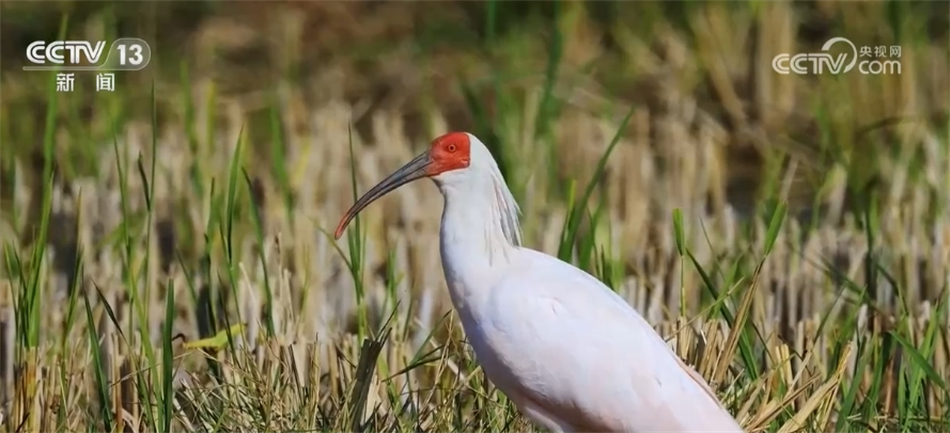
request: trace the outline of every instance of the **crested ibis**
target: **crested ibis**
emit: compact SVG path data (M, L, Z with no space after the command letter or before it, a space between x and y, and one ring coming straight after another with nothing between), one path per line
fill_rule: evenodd
M437 137L426 150L368 191L343 216L334 234L337 240L355 215L376 199L407 183L422 178L432 178L444 197L440 236L440 254L449 293L476 358L487 376L533 423L555 432L744 432L698 373L686 365L636 310L595 277L559 259L522 246L518 206L489 150L478 138L467 132L453 132Z

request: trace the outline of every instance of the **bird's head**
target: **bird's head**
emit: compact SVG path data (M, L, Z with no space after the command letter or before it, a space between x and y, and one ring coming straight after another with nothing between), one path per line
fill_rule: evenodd
M417 156L387 177L363 195L343 216L335 232L335 238L339 239L344 229L355 216L372 202L403 185L415 180L426 177L434 180L438 183L453 183L461 181L470 176L474 168L487 164L484 160L486 154L489 161L495 163L487 149L474 135L464 132L452 132L437 137L426 151ZM473 165L473 154L476 160Z

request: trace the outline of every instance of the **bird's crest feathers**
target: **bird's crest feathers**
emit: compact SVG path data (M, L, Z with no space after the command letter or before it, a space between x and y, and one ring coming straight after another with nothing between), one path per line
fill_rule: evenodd
M495 204L494 209L497 213L496 217L501 225L502 231L507 241L514 246L520 246L522 242L522 233L519 219L520 213L520 208L506 184L496 164L493 164L492 176L491 177L494 189Z
M520 207L510 191L497 163L486 146L476 137L469 133L465 133L468 139L474 165L484 169L489 174L488 178L491 183L493 192L492 209L493 216L499 223L505 239L513 246L522 246L522 233L520 223Z

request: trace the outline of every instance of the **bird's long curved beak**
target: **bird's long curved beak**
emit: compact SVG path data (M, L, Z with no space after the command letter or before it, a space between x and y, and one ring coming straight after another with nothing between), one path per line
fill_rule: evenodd
M427 151L419 155L403 166L394 172L363 195L356 202L343 216L334 234L335 239L339 239L342 233L353 218L364 208L377 199L405 184L429 175L428 169L432 162L429 152Z

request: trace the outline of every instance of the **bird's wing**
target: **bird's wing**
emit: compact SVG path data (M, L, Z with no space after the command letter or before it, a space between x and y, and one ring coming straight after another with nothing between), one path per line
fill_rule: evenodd
M495 340L501 364L510 370L507 386L550 414L556 414L562 422L584 431L742 431L698 374L685 365L648 323L629 304L592 276L550 256L524 249L526 259L503 277L492 291L495 315L492 319L495 332L505 334ZM511 357L511 353L532 353L531 359Z
M688 373L689 377L704 391L714 400L719 403L718 398L706 382L704 378L694 369L687 365L679 356L674 356L679 365L684 371Z

